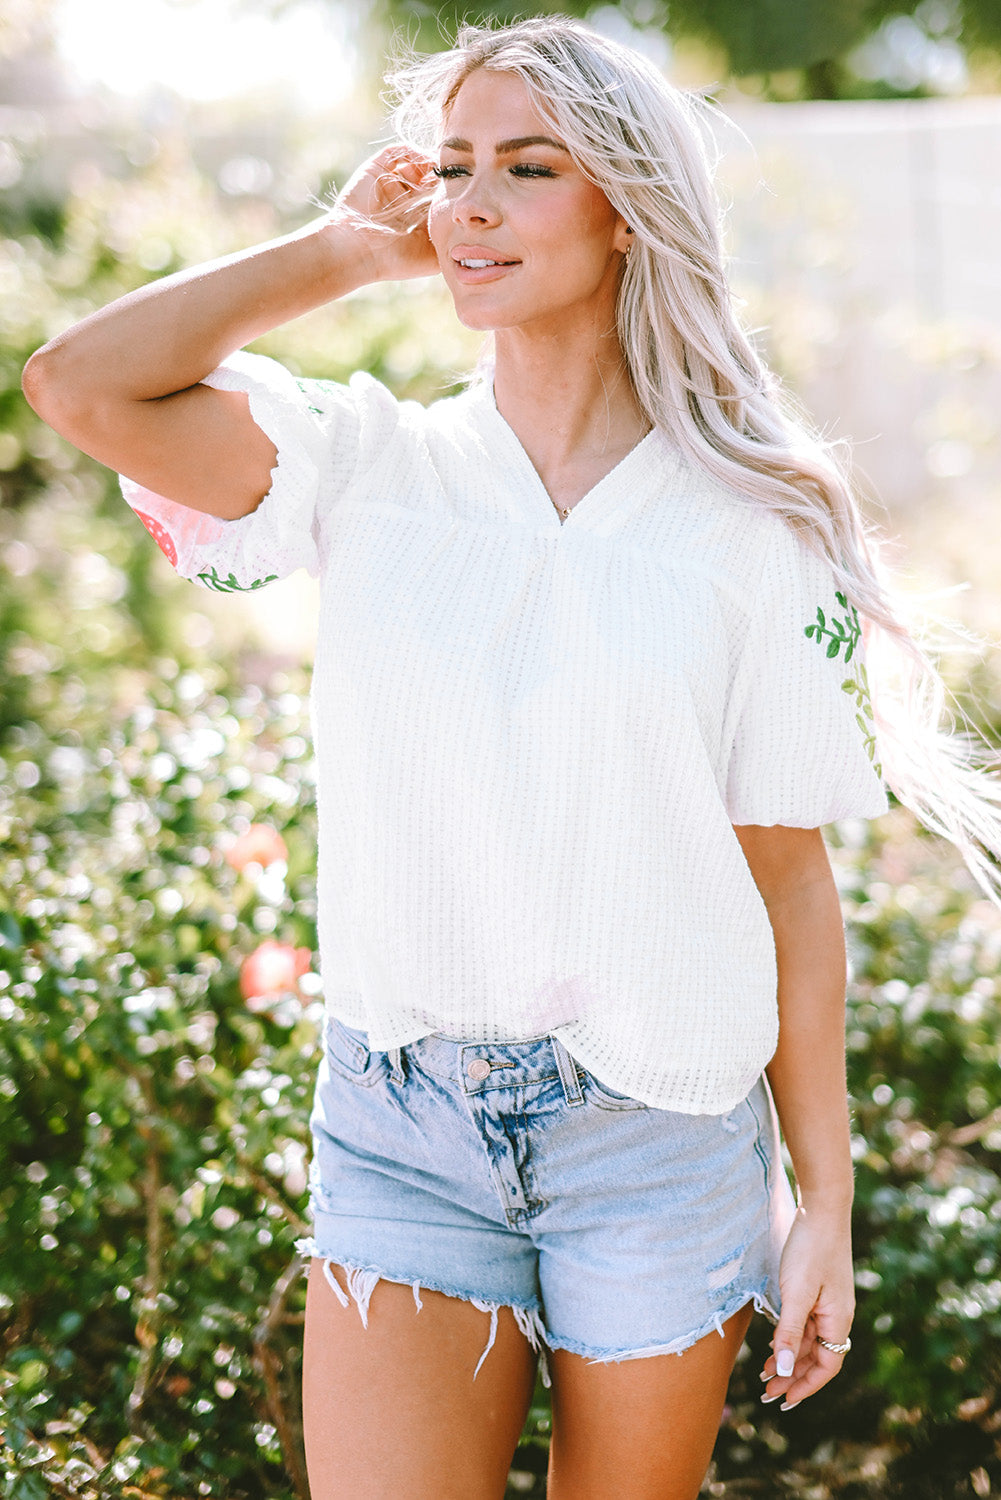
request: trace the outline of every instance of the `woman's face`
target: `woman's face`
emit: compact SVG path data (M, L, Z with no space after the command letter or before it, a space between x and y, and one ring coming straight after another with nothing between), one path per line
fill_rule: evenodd
M621 260L629 243L625 224L599 188L586 179L533 105L519 76L480 67L464 81L445 120L438 167L441 178L430 207L429 232L461 322L474 329L535 328L550 335L577 325L603 331L612 328Z

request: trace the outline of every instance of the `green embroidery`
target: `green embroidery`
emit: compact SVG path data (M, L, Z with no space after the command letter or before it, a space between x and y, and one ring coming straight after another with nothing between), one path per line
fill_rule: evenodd
M308 382L296 379L296 384L305 396L310 397L316 387L322 388L325 384L329 386L335 383L331 381L327 381L315 380ZM307 403L307 409L311 412L317 415L324 415L323 409L309 401Z
M844 647L844 659L846 664L851 661L861 640L861 627L857 611L842 592L837 592L835 598L843 613L842 618L833 617L829 620L822 608L818 605L816 621L805 627L804 635L822 645L826 642L825 652L828 659L837 659ZM855 718L863 736L864 747L877 775L882 776L882 767L876 760L876 742L873 710L867 672L863 662L857 661L855 675L845 679L841 684L842 690L854 698L857 710Z
M845 679L842 683L842 690L855 698L857 710L856 721L862 731L864 747L877 775L882 776L882 767L876 760L876 744L874 724L874 717L868 680L865 664L858 662L856 676Z
M805 634L820 643L827 637L826 655L829 659L836 658L844 645L846 663L850 662L861 637L861 628L857 611L854 606L850 606L845 595L839 591L835 596L838 603L845 612L844 618L828 620L823 609L818 605L816 622L805 627Z
M277 579L277 574L270 575L264 578L260 578L247 585L239 584L232 571L227 579L220 578L214 566L207 572L201 572L196 576L208 587L217 591L227 593L237 591L254 591Z

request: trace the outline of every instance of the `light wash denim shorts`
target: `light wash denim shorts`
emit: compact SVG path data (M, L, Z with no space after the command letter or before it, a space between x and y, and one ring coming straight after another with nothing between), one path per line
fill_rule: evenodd
M330 1270L332 1264L348 1269L347 1286L367 1327L368 1301L379 1279L411 1285L418 1311L423 1288L467 1300L492 1316L481 1364L496 1334L498 1308L510 1306L522 1331L544 1358L546 1348L568 1350L602 1363L683 1351L749 1303L776 1318L782 1226L776 1222L776 1205L790 1190L780 1161L774 1111L763 1079L737 1107L722 1115L689 1115L646 1106L607 1088L573 1060L557 1037L502 1044L455 1041L433 1034L397 1051L370 1051L365 1033L328 1018L311 1122L314 1150L310 1174L313 1235L298 1246L303 1255L322 1258L330 1285L346 1307L349 1297Z

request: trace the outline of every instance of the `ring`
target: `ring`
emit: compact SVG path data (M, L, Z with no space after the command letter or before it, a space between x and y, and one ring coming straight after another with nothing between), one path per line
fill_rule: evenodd
M841 1343L834 1343L817 1336L815 1341L830 1352L841 1355L845 1354L850 1351L852 1344L850 1337L846 1337L845 1341Z

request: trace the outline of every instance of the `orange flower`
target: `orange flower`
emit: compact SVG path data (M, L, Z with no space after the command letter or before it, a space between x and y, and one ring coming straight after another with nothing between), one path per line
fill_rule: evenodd
M240 973L240 991L247 1002L297 991L299 978L311 969L312 955L310 948L297 948L268 938L243 961Z
M266 867L275 861L287 861L288 849L281 835L271 825L255 823L243 834L238 837L226 854L227 861L237 872L242 872L248 864L253 863Z

